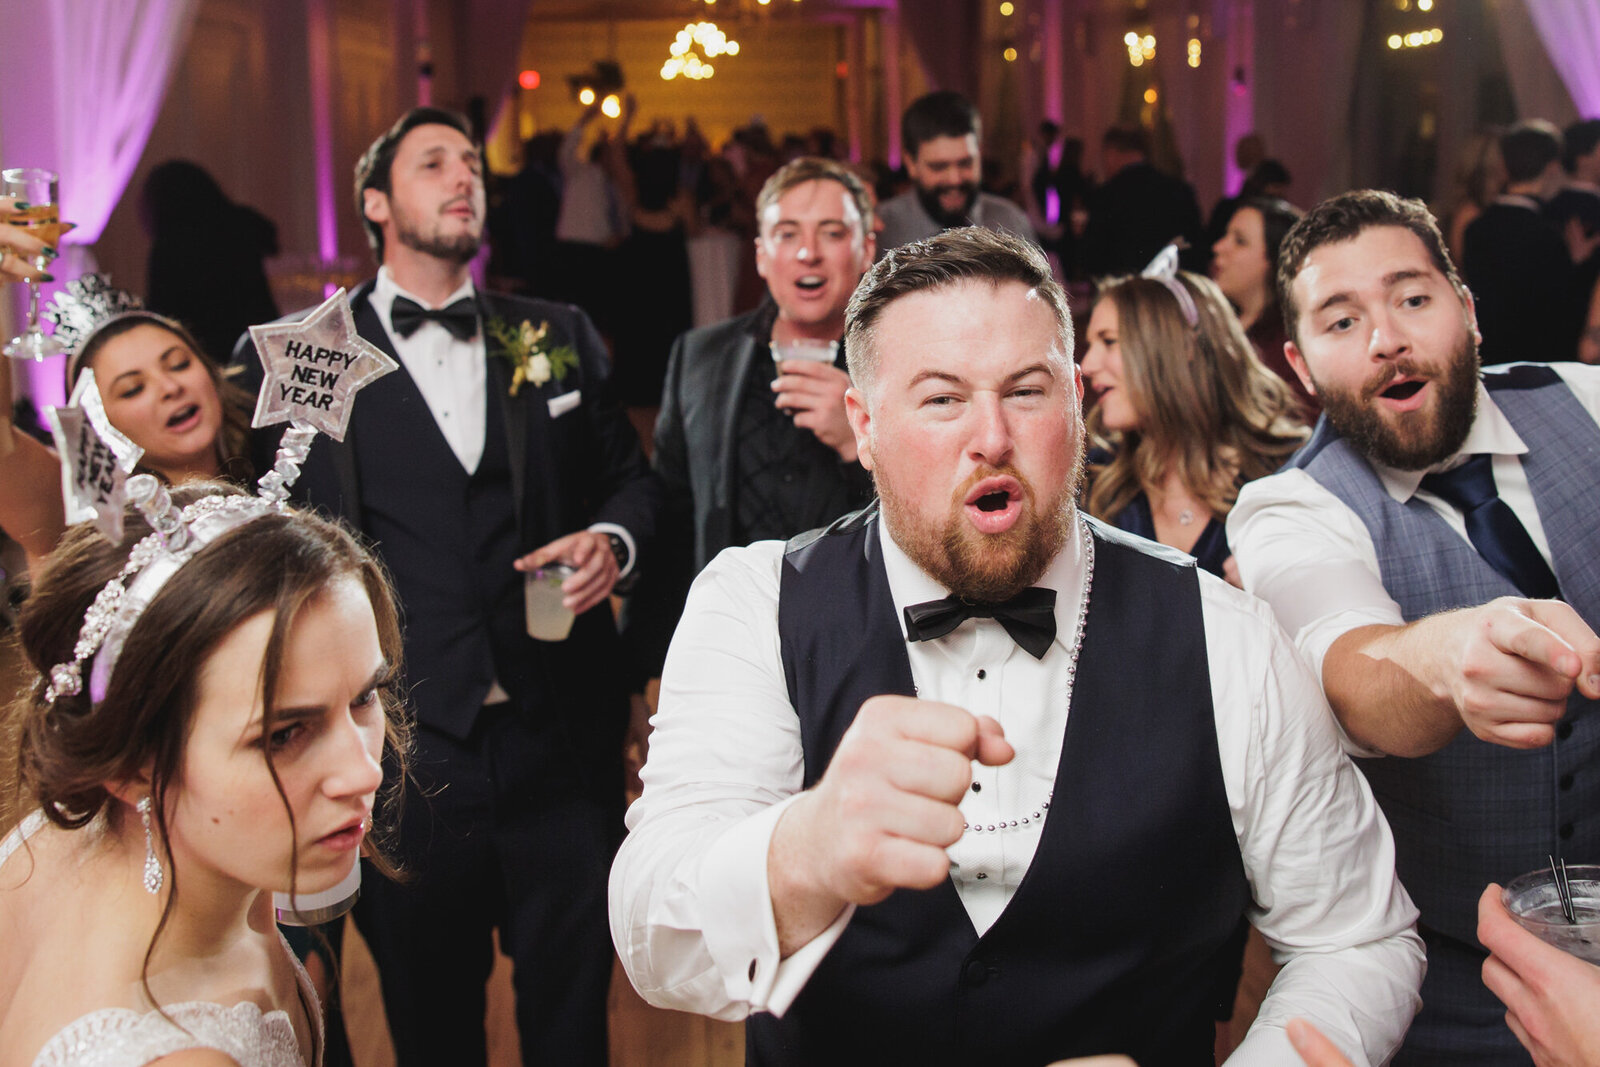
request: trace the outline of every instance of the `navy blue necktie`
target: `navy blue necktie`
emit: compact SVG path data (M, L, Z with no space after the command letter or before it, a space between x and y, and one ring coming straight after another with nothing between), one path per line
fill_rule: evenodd
M985 604L965 601L953 596L904 608L908 641L932 640L946 635L968 618L994 618L1022 648L1037 659L1042 658L1056 635L1056 623L1054 614L1055 590L1032 587L1001 603Z
M1420 487L1435 494L1462 512L1469 539L1485 561L1526 595L1533 598L1556 598L1561 595L1557 579L1515 513L1499 497L1493 480L1491 456L1479 453L1451 471L1426 475Z

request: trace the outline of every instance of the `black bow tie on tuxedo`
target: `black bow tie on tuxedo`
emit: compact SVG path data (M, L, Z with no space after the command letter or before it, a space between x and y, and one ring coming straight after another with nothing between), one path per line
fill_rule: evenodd
M993 618L1002 625L1019 646L1037 659L1041 660L1056 635L1056 620L1054 614L1055 590L1033 587L1023 590L1007 601L991 604L967 602L954 596L905 607L904 614L908 641L934 640L949 633L968 618Z
M403 338L409 338L426 321L438 322L458 340L469 340L478 333L478 314L475 302L471 297L463 297L442 309L426 309L417 303L403 296L397 296L392 304L391 318L394 329Z

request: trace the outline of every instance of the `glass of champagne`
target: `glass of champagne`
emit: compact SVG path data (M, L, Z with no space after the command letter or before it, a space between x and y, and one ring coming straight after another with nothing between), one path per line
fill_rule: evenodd
M0 193L28 206L11 216L9 223L27 230L50 246L54 246L65 228L59 223L58 178L55 172L34 168L13 168L0 171ZM63 346L51 336L44 334L39 321L40 292L38 282L30 280L28 320L24 331L4 347L3 354L14 359L40 361L64 352ZM36 270L45 270L49 264L49 258L38 256L29 261Z

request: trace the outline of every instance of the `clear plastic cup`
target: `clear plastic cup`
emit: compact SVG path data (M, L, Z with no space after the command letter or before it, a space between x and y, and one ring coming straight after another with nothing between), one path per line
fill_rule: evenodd
M1569 865L1566 869L1576 923L1566 922L1551 871L1547 868L1537 869L1514 879L1503 888L1503 903L1519 924L1545 942L1596 965L1600 965L1600 865Z
M563 563L553 563L525 574L525 618L527 632L533 639L556 642L567 640L575 618L574 613L563 605L562 583L576 572L575 568Z
M775 363L779 363L789 360L800 360L833 364L838 350L838 341L826 341L807 338L801 338L792 341L784 342L773 341L769 343Z

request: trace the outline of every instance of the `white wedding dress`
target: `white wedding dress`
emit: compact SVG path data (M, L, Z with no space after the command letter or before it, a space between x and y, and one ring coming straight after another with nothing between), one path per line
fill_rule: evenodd
M242 1067L305 1067L290 1017L284 1010L264 1011L248 1000L229 1007L212 1002L196 1001L163 1006L170 1020L156 1011L140 1012L123 1008L102 1009L79 1017L51 1038L38 1053L32 1067L143 1067L159 1057L187 1049L212 1049L226 1053ZM42 813L34 812L0 843L0 865L45 823ZM294 964L298 983L320 1031L320 1007L305 972L285 942L284 950Z

